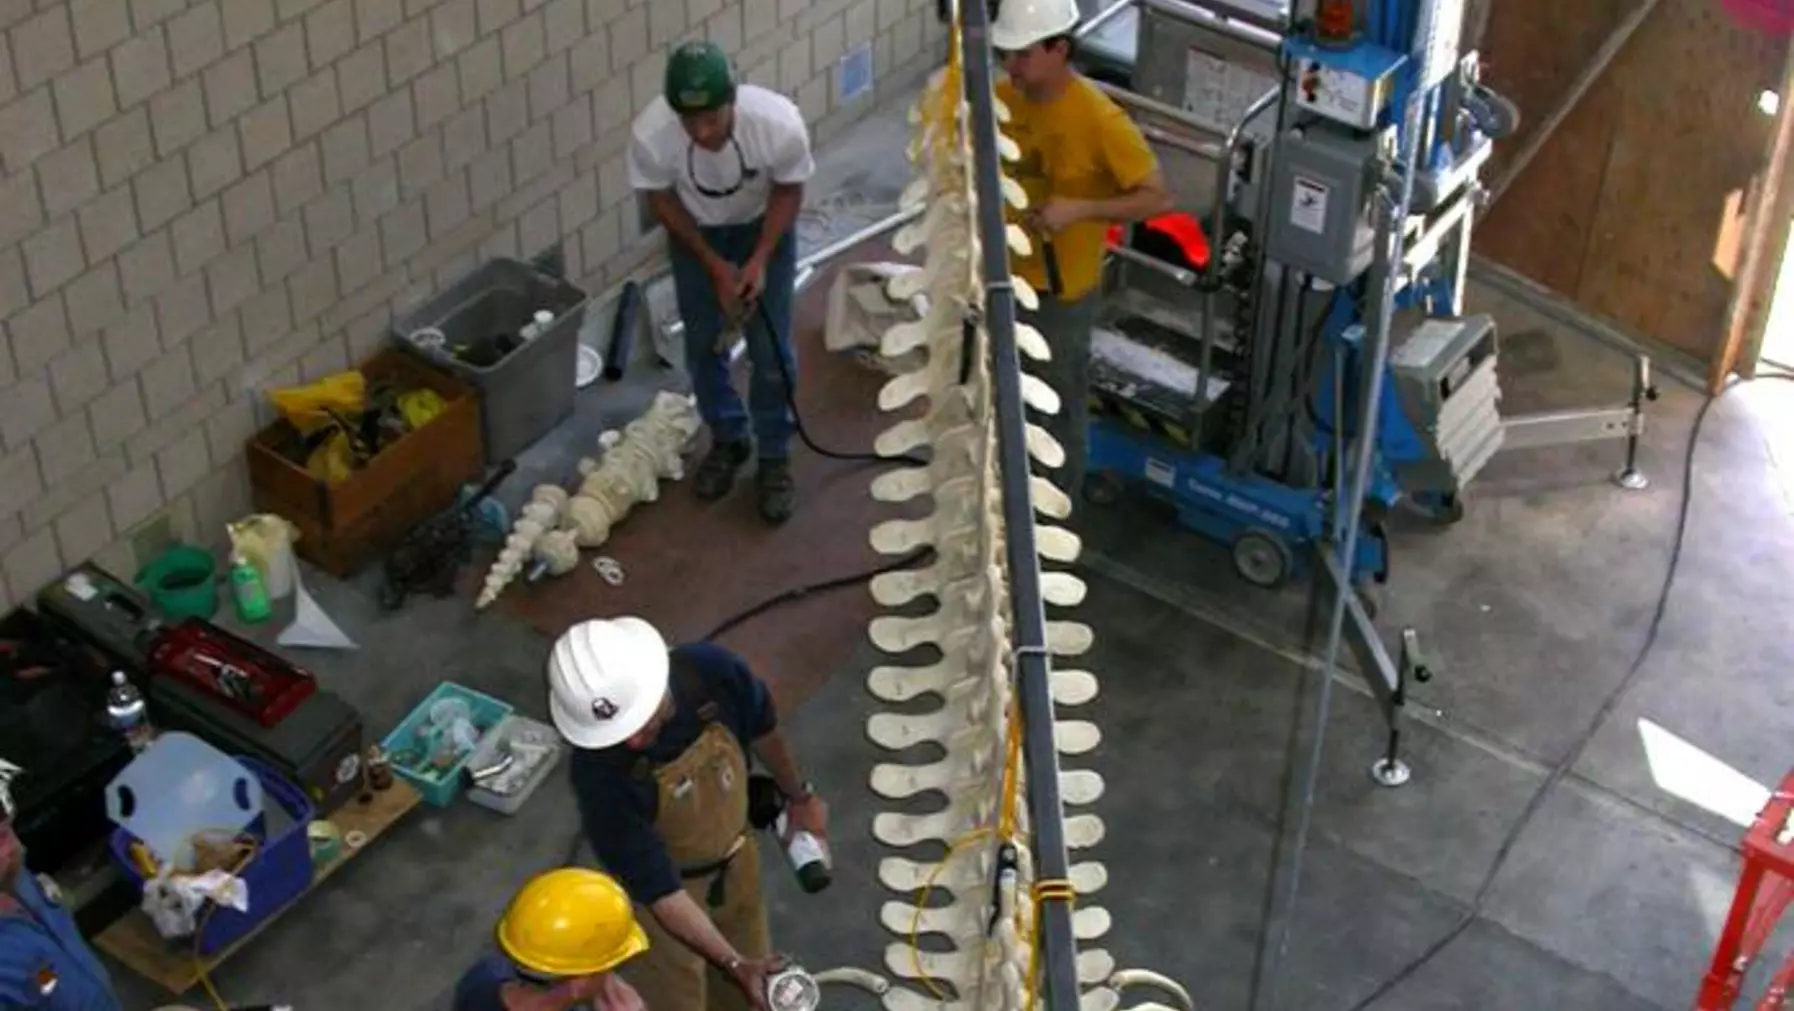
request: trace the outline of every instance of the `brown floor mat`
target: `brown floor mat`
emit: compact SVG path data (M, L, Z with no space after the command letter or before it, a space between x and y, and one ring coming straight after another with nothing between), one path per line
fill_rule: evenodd
M599 551L585 553L584 564L566 577L534 586L514 582L495 606L551 637L588 617L635 614L655 623L673 642L699 637L734 615L786 590L862 571L892 561L869 548L869 531L876 521L901 514L870 499L869 483L883 468L879 464L831 460L794 444L793 469L798 485L798 508L789 523L772 529L755 512L750 465L727 498L707 505L693 496L689 474L708 442L701 440L683 482L662 484L660 501L637 507ZM834 590L768 610L718 639L741 654L772 687L781 704L794 708L843 665L864 638L876 606L864 584ZM822 333L834 268L822 273L799 299L796 334L799 363L798 406L806 428L822 447L837 452L870 452L875 436L900 418L877 411L876 394L886 377L842 355L825 352ZM617 559L627 574L621 587L607 586L589 566L599 552ZM836 264L893 258L887 242L874 240L844 255ZM737 388L745 390L745 359L737 375Z

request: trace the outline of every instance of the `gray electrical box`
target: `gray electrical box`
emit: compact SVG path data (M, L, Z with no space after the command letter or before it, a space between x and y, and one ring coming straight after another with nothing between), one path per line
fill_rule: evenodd
M1269 221L1260 223L1268 257L1336 285L1351 283L1369 267L1373 256L1375 232L1371 201L1382 142L1377 134L1361 135L1329 123L1314 121L1280 136L1273 156Z
M1395 476L1405 491L1456 492L1471 481L1502 446L1504 430L1498 407L1501 396L1497 374L1497 332L1492 317L1480 314L1457 319L1431 318L1423 321L1391 350L1389 361L1396 394L1404 412L1429 450L1431 459L1398 463Z

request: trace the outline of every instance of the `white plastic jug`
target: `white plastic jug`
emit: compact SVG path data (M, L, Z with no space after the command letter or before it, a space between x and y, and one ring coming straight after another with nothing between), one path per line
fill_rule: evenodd
M247 767L198 738L183 732L164 732L106 786L105 796L108 818L144 843L156 858L179 869L190 869L194 863L193 840L195 836L236 836L264 810L262 783Z
M270 601L284 599L294 591L296 564L293 543L298 535L297 529L286 519L274 514L256 514L227 525L233 552L242 554L260 571Z

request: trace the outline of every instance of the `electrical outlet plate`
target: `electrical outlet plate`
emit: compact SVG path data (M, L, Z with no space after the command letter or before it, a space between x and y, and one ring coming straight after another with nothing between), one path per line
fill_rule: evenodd
M841 104L850 103L872 89L874 81L874 67L872 46L870 42L862 42L849 50L839 61L837 88Z
M156 514L133 529L129 536L136 567L140 570L150 564L168 547L176 541L173 518L170 512L164 511Z

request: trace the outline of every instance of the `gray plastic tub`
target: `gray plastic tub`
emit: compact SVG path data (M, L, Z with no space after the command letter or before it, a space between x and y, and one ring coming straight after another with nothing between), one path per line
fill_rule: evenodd
M486 459L494 463L517 456L573 412L579 337L588 295L564 279L549 275L522 261L500 257L484 263L443 292L396 322L391 336L400 346L469 381L480 391ZM544 332L525 342L518 336L537 310L548 310L556 316ZM420 347L411 335L433 329L444 337L441 348Z

